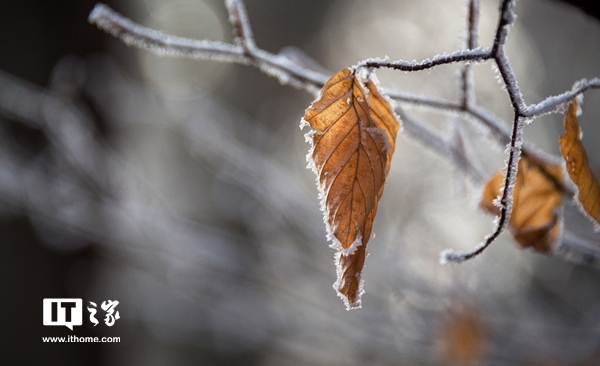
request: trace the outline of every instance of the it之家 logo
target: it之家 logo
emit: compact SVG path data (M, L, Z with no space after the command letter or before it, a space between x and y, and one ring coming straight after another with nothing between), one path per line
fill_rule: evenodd
M72 298L48 298L43 300L43 324L46 326L65 326L72 330L74 326L81 326L83 322L83 300ZM117 300L109 300L101 302L100 307L105 313L104 321L107 326L113 326L116 320L120 319L119 311L115 309L119 303ZM89 320L96 326L100 322L94 317L98 310L96 303L90 301L87 309L90 313Z

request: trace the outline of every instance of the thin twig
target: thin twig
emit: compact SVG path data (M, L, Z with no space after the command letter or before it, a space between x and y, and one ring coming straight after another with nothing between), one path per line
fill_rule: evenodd
M390 91L386 90L386 94L391 98L402 103L433 110L437 110L443 112L451 114L461 114L481 123L490 131L490 135L502 146L506 146L510 141L510 128L501 119L485 108L473 102L466 110L461 103L427 95L411 93L403 91L392 90ZM523 154L529 158L532 163L545 170L545 165L553 165L562 163L562 158L547 153L537 148L531 143L524 141L522 146Z
M245 7L242 1L236 0L225 0L225 4L229 14L229 20L232 26L236 43L250 53L256 46Z
M584 264L595 267L600 267L598 243L592 241L581 237L567 230L563 230L562 239L554 250L552 255L577 264Z
M504 180L502 195L499 202L500 206L500 214L496 220L497 223L494 232L485 238L484 242L472 250L467 252L457 252L450 250L443 251L441 255L441 263L461 263L477 256L483 252L488 246L492 244L507 227L511 216L513 192L516 179L516 174L521 153L520 144L522 137L524 122L522 118L515 116L509 148L509 157L506 164L507 168Z
M468 0L467 27L466 42L465 49L474 49L478 47L478 31L479 9L479 0ZM469 63L462 63L460 71L461 75L460 79L461 83L460 89L461 93L459 98L461 105L464 109L468 109L470 105L474 104L475 98L473 87L472 65Z
M546 114L559 112L572 100L578 95L589 89L593 89L600 88L600 78L594 78L590 80L586 79L582 79L574 83L571 91L567 91L558 95L549 97L537 104L528 106L523 112L524 116L531 118L537 117Z
M106 5L102 4L97 4L88 17L88 21L113 36L120 39L127 45L147 49L160 55L188 57L199 59L211 59L223 62L235 62L245 64L251 63L251 59L245 55L243 47L217 41L195 40L165 34L156 30L142 26L119 14Z
M482 170L469 159L464 156L461 152L461 147L442 136L431 128L419 122L408 115L400 108L396 107L395 112L401 117L403 124L403 128L409 133L417 138L420 142L433 151L451 160L464 171L474 182L479 183L483 181L486 177Z
M362 61L356 65L357 68L364 67L377 69L378 68L388 68L403 71L420 71L432 68L436 66L461 62L467 62L474 63L484 61L492 58L491 48L476 48L475 49L465 50L460 50L447 54L437 55L430 59L426 59L420 62L412 61L399 60L391 62L386 59L370 59Z
M496 28L492 50L492 54L495 56L499 53L504 46L508 33L509 26L515 21L516 16L513 10L514 4L514 0L501 0L499 12L499 17L498 24Z
M305 89L314 94L318 94L318 91L329 77L323 74L300 67L284 56L272 54L266 51L253 47L253 40L249 43L251 32L248 27L242 26L244 17L241 11L229 16L240 21L241 32L245 32L244 42L245 46L233 45L217 41L197 40L168 35L156 30L142 26L119 14L104 4L97 4L88 17L88 21L108 33L120 39L128 45L146 49L160 55L212 60L220 62L230 62L256 66L268 75L276 77L282 83ZM235 10L240 8L232 5L230 9ZM236 1L231 4L240 3Z

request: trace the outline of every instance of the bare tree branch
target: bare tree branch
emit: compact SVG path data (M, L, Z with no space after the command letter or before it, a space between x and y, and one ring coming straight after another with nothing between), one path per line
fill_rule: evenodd
M245 20L245 12L239 5L240 1L231 1L228 9L235 12L230 15L239 31L245 37L243 42L244 46L234 45L216 41L196 40L169 35L137 24L115 12L104 4L97 4L88 17L88 21L108 33L120 39L128 45L146 49L160 55L212 60L222 62L229 62L252 65L257 67L268 75L276 77L282 84L287 84L307 90L316 95L321 86L325 83L328 76L300 67L284 56L276 55L254 47L249 25Z
M399 102L443 111L452 114L462 114L486 126L499 143L507 146L506 172L500 201L501 211L492 234L488 236L480 246L467 253L444 252L442 261L461 262L477 256L499 236L507 226L511 216L513 188L521 154L525 155L543 170L548 163L555 163L561 160L542 152L522 140L523 130L527 120L544 114L561 112L562 106L579 94L591 88L600 88L600 79L582 80L576 83L572 90L547 99L535 105L526 105L504 48L510 27L515 22L514 0L502 0L492 48L479 48L477 36L479 5L479 0L467 0L466 48L448 54L436 55L420 62L399 60L392 62L386 59L368 59L360 62L352 68L388 68L405 71L419 71L446 64L463 63L459 83L459 103L425 95L416 95L398 91L388 91L388 95ZM168 35L136 24L116 13L104 5L98 4L90 14L89 21L110 34L121 39L127 44L147 49L155 53L253 65L269 75L277 77L282 84L290 84L316 94L330 75L314 68L309 68L282 54L276 55L262 50L256 46L242 0L225 0L235 39L235 45L220 42L192 40ZM472 85L471 64L493 60L501 77L514 111L512 127L508 128L501 120L476 103ZM440 154L456 158L452 152L456 148L450 140L438 136L431 130L415 121L402 112L409 133ZM481 178L474 168L467 164L471 176L477 180Z

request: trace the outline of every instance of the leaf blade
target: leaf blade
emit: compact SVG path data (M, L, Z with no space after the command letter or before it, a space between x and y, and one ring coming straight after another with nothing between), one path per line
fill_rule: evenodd
M558 165L547 165L542 168L531 163L526 157L522 157L519 163L515 186L513 192L513 205L509 228L516 242L523 248L530 247L539 252L546 253L551 253L559 237L562 226L562 221L559 214L562 206L562 192L559 186L563 182L562 168ZM504 176L502 172L497 172L485 185L480 203L480 207L489 212L496 214L500 213L499 208L494 204L494 200L498 197L504 181Z
M577 187L576 201L580 204L586 214L595 224L597 229L600 225L600 185L596 176L590 168L586 151L584 146L581 141L581 130L576 117L578 107L576 100L569 104L568 112L566 113L564 123L565 133L559 137L559 146L564 160L566 164L566 169L571 179Z
M304 120L313 129L306 136L311 145L307 158L316 175L327 232L333 248L337 249L336 260L338 277L333 286L346 303L348 309L360 307L360 297L363 291L360 277L363 270L367 244L371 235L373 222L386 178L400 125L388 100L380 94L372 78L363 83L353 70L343 69L330 78L323 87L320 95L305 112Z

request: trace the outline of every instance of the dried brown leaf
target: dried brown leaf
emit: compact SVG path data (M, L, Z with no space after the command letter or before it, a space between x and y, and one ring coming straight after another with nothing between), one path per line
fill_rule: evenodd
M513 207L509 227L514 238L523 248L530 247L537 251L550 254L560 234L562 223L559 214L562 204L562 192L560 186L563 182L562 169L559 165L548 165L543 168L530 162L526 157L522 157L519 163L519 167L513 193ZM482 208L494 214L499 214L501 209L493 203L499 195L504 181L504 173L498 172L485 185L480 203Z
M482 315L477 307L470 305L460 305L451 310L445 317L442 327L437 339L438 353L440 360L446 365L477 365L482 364L486 355L488 348L488 331Z
M559 144L562 155L566 163L566 169L570 177L577 187L577 199L580 204L587 215L594 221L596 226L600 225L600 185L597 178L591 170L589 166L587 154L585 149L581 141L581 130L578 122L576 118L577 110L577 104L574 100L570 105L564 121L565 134L559 137Z
M371 235L373 222L389 168L397 133L400 127L389 101L378 92L375 83L370 78L364 84L352 69L344 69L334 75L323 87L320 95L305 112L304 120L313 129L306 136L312 147L307 158L316 175L328 237L332 242L332 247L338 250L336 257L338 277L334 287L349 309L359 307L362 290L361 274L366 254L366 246Z

